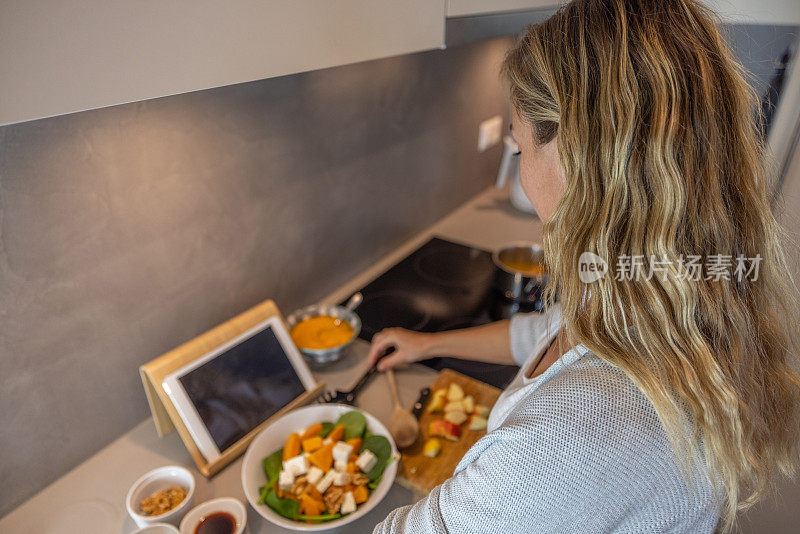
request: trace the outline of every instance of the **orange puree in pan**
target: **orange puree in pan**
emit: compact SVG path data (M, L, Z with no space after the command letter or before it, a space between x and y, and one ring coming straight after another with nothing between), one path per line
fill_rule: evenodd
M523 274L530 276L540 276L544 274L545 270L544 265L538 262L511 260L507 261L501 260L503 264L513 270L521 272Z
M291 333L293 340L298 347L308 349L327 349L339 346L349 341L354 336L354 329L345 321L328 316L318 316L304 319L292 328Z

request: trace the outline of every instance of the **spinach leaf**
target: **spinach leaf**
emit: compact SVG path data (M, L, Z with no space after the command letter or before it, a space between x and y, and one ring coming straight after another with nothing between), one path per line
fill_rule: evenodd
M345 440L361 437L363 435L366 428L366 419L364 415L358 411L354 410L342 414L336 424L342 424L345 428Z
M391 445L387 438L383 436L372 435L363 440L362 450L366 449L371 451L377 458L377 464L365 475L372 481L379 479L392 457L392 450Z
M371 436L375 435L368 429L370 428L366 428L364 432L363 439L365 440ZM362 452L364 448L362 443L361 451L362 449Z
M259 491L260 497L258 501L258 504L264 504L267 494L268 490L270 486L266 485L260 487L258 491Z
M320 435L323 438L327 437L328 435L333 429L335 427L334 423L328 422L323 422L322 425L323 429Z
M274 487L269 487L266 497L264 500L267 505L280 515L293 520L297 518L299 514L299 503L291 499L282 499L278 497Z
M264 471L270 485L276 483L278 480L279 474L282 468L282 459L283 449L281 448L262 460Z
M371 480L366 486L371 490L376 489L382 478L382 474L386 467L390 464L397 458L391 457L384 465L379 476L373 480Z

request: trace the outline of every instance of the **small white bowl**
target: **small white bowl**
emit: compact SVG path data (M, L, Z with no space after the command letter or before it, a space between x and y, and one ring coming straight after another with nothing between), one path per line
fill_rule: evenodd
M131 534L180 534L178 529L174 526L170 524L164 523L154 523L143 528L136 530Z
M191 506L195 490L195 478L189 470L180 466L165 466L146 473L133 484L126 497L126 507L129 514L139 527L144 527L159 523L168 523L177 526L183 516ZM163 490L174 486L179 486L187 490L187 496L177 507L163 514L151 516L140 513L140 505L143 499Z
M399 458L397 448L387 428L376 418L364 410L346 405L329 403L313 405L293 410L276 420L255 437L249 446L242 462L242 483L245 495L252 508L263 517L274 524L284 528L299 531L323 531L341 527L365 515L381 501L389 491L395 479L398 461L393 461L387 466L377 487L372 491L367 502L359 506L356 512L344 516L338 520L317 524L309 524L288 519L279 515L267 505L257 503L260 497L259 488L267 482L261 460L283 447L287 437L293 432L301 431L312 424L327 421L335 421L344 413L355 409L364 414L367 421L367 427L373 434L385 436L391 445L393 457Z
M238 499L227 497L222 497L209 500L202 503L189 511L180 523L180 534L194 534L197 527L204 518L214 513L225 512L233 516L236 522L234 534L242 534L246 525L247 519L247 515L245 507Z

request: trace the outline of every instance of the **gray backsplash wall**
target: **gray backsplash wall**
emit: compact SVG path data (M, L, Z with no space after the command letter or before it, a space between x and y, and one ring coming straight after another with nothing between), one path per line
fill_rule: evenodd
M499 39L480 43L85 112L0 128L0 421L0 481L0 516L146 417L148 409L137 371L138 366L266 298L273 298L285 313L323 297L403 242L491 184L500 160L500 147L476 153L478 122L497 114L507 116L507 105L496 72L509 40Z

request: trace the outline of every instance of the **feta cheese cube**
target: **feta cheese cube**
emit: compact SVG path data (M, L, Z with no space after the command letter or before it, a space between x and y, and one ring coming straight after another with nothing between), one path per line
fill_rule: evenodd
M281 470L279 474L278 484L279 488L283 491L291 491L294 484L295 478L293 474L289 471L285 470Z
M333 483L336 472L332 470L327 472L319 482L316 486L317 490L321 493L325 493L325 492L331 485Z
M345 472L347 469L347 462L343 462L337 459L334 463L334 470L338 472Z
M328 445L333 442L332 441L330 438L325 438L323 441L323 445Z
M307 481L312 485L316 485L324 476L324 472L319 468L315 466L311 466L306 476Z
M355 512L357 507L354 497L353 492L346 492L340 509L340 514L344 515Z
M334 461L340 461L347 462L351 453L353 449L352 445L348 444L345 442L338 442L334 447L332 452Z
M336 486L342 486L347 485L350 481L350 474L346 472L335 472L333 483Z
M355 463L358 468L363 472L369 472L377 463L377 458L374 453L369 450L364 450L357 459Z
M309 464L307 458L302 454L301 454L283 462L283 469L292 473L292 475L296 477L305 474L308 470Z

